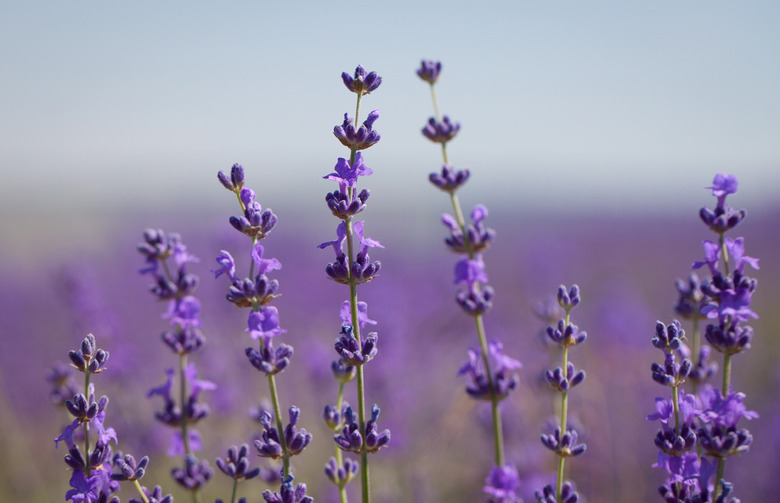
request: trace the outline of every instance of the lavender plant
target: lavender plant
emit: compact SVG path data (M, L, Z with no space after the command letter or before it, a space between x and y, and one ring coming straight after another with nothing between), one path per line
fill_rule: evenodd
M704 425L699 430L699 441L705 454L717 459L717 466L714 497L723 496L727 491L727 485L724 481L725 461L730 456L747 451L753 439L747 429L739 428L738 423L742 417L750 419L758 416L755 412L746 410L742 403L746 395L732 390L731 381L732 357L749 349L754 330L745 323L758 316L751 308L752 295L757 286L757 281L745 274L746 265L758 270L758 260L745 254L744 237L726 238L725 233L736 227L747 216L744 209L736 210L726 205L726 197L737 192L739 180L733 175L716 174L711 189L717 200L714 210L705 207L700 210L700 218L718 237L717 243L707 240L703 242L705 254L704 260L693 264L694 269L707 265L711 276L702 282L702 291L706 299L701 311L712 322L705 328L705 338L711 347L723 355L721 390L709 389L702 393L702 421ZM722 257L722 272L719 264Z
M361 99L378 88L383 80L376 72L368 72L359 65L352 76L342 72L342 81L349 91L356 94L355 119L345 112L343 124L334 127L334 136L350 151L349 160L339 157L333 172L322 178L339 183L338 189L326 195L326 202L332 214L340 220L336 231L337 239L318 245L321 249L333 247L336 260L326 266L326 274L332 280L349 287L349 299L341 306L342 329L334 347L340 359L332 364L333 373L339 387L336 406L326 406L323 416L333 432L337 448L335 457L330 459L325 469L326 475L339 489L339 496L342 503L347 501L345 486L355 474L357 464L349 459L342 460L340 450L360 455L361 490L362 502L370 502L370 488L368 454L386 446L390 439L390 430L379 431L377 421L380 411L376 403L372 406L370 419L366 420L364 365L376 356L378 336L374 331L363 337L362 331L367 323L372 323L367 317L367 304L358 300L357 286L372 280L379 274L381 262L371 262L368 252L373 247L384 248L381 244L365 235L363 222L354 220L356 216L364 210L370 194L368 189L357 190L358 177L370 175L372 171L366 164L361 152L380 141L380 135L372 128L379 115L378 109L371 112L358 128ZM353 379L353 374L357 385L357 412L343 402L343 389L345 384Z
M745 395L731 389L731 357L750 348L752 328L742 324L757 316L750 307L752 293L756 290L757 281L746 276L744 272L746 264L758 270L758 260L745 255L744 238L726 238L724 234L738 225L746 215L745 210L735 210L725 205L726 196L737 191L738 182L735 176L717 174L710 189L717 200L715 209L702 208L699 215L706 225L718 235L718 242L704 240L705 259L692 264L695 270L707 265L711 275L700 282L697 276L691 275L687 283L678 280L677 286L680 296L676 309L677 313L693 319L693 353L699 357L695 366L688 357L684 331L676 320L667 326L658 321L652 345L664 351L664 363L652 365L653 379L658 383L672 387L672 399L656 398L656 412L646 418L662 422L654 442L660 451L655 465L666 469L670 477L658 491L667 502L725 502L738 503L738 499L730 497L734 486L724 479L725 460L730 456L746 452L753 440L748 430L737 426L741 418L757 418L756 412L747 409L743 403ZM711 347L724 355L721 390L702 384L716 372L716 364L708 362ZM705 330L705 339L711 346L699 345L697 318L703 315L717 323L709 323ZM694 382L694 394L685 394L680 385L690 377ZM723 272L718 264L723 257ZM733 266L730 270L729 254Z
M288 409L289 421L285 427L282 420L281 405L275 377L289 366L294 350L293 346L283 343L275 348L272 339L286 332L280 325L278 309L270 304L278 295L279 281L269 277L270 272L281 269L281 263L275 258L265 258L265 249L260 243L274 228L278 220L276 215L269 209L264 210L256 198L256 193L250 188L245 186L245 173L242 165L234 164L229 175L219 171L218 179L225 188L236 195L242 215L230 217L229 222L233 228L251 240L250 258L247 277L242 278L237 275L235 261L228 251L222 250L216 260L220 267L214 271L215 278L224 275L232 282L225 298L237 307L250 309L246 330L252 339L258 341L258 348L247 347L245 352L250 364L266 378L272 405L272 412L265 410L260 413L260 421L263 427L261 437L253 442L258 455L270 459L282 459L281 477L283 494L292 482L291 457L301 453L311 441L312 435L297 426L301 411L294 405ZM233 498L235 498L235 486L240 478L249 478L246 473L237 471L232 476L229 467L227 473L234 478ZM232 456L241 465L247 457L243 448ZM276 493L267 491L263 495L266 501L275 501ZM305 485L301 484L299 488L305 495ZM261 472L250 471L252 478ZM218 466L226 464L220 460Z
M83 340L79 348L68 353L73 368L84 374L84 393L77 393L63 404L74 419L55 440L55 447L63 440L69 449L64 461L73 470L70 482L71 489L65 493L65 499L75 503L119 503L118 493L121 481L132 482L141 496L140 500L130 499L130 503L173 503L170 495L163 497L159 486L151 492L139 482L144 475L150 459L146 455L138 462L130 455L112 451L111 440L117 445L117 436L114 428L106 426L106 409L109 401L106 395L95 401L95 385L90 381L92 376L104 371L109 358L109 352L97 347L96 338L90 333ZM114 468L119 471L112 474Z
M552 434L543 434L541 438L543 445L555 453L558 458L556 486L548 485L534 495L540 503L576 503L580 499L571 481L564 481L565 462L567 458L583 454L586 449L586 443L577 444L578 432L568 425L568 401L569 391L583 382L585 378L585 371L576 370L568 355L569 349L584 342L588 333L579 331L578 327L570 322L570 313L581 301L579 286L575 284L569 290L563 285L559 286L557 294L558 303L565 313L564 318L559 321L556 327L549 326L546 331L548 338L562 349L562 365L552 370L545 371L547 380L554 390L561 394L559 425Z
M198 371L194 363L188 361L188 356L201 348L206 340L201 331L201 302L192 295L198 284L198 277L188 272L186 266L198 259L187 251L178 234L167 234L160 230L149 229L144 232L144 242L138 245L138 251L146 257L146 266L139 272L152 276L154 282L150 289L153 295L160 301L167 301L169 307L163 317L169 319L171 328L161 334L162 341L178 358L178 369L170 368L166 370L167 382L148 391L147 397L159 396L164 400L163 409L156 413L156 418L161 422L175 429L168 452L170 456L183 455L184 466L173 468L171 475L180 486L190 492L193 503L200 501L199 492L212 476L213 472L206 460L198 460L194 453L202 448L201 434L193 427L210 413L208 406L198 402L201 391L213 390L217 387L211 381L197 379ZM174 384L178 380L177 396L174 396ZM171 259L175 269L170 266Z
M494 465L488 477L485 492L503 502L514 501L516 497L514 489L517 484L517 470L505 461L504 454L502 421L499 404L516 387L518 378L514 371L521 367L520 362L503 354L503 346L499 340L488 341L482 316L492 307L494 292L489 285L482 254L494 240L495 231L486 227L483 223L489 212L484 205L476 205L471 213L471 224L467 225L456 192L469 180L470 170L455 170L450 163L446 146L456 135L460 129L460 124L440 115L435 89L442 67L441 63L423 60L416 74L429 84L435 113L422 130L422 134L431 141L441 145L443 164L441 173L431 173L429 179L432 184L449 195L454 215L443 214L442 221L449 231L449 235L445 240L447 247L461 257L455 265L455 283L464 285L456 293L456 300L464 313L474 319L479 347L468 351L468 360L459 371L458 375L467 375L470 379L466 392L475 399L489 401L491 405L494 454Z

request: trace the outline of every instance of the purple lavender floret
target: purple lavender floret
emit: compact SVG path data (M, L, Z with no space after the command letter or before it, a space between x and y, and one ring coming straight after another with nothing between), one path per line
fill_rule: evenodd
M245 187L240 190L239 195L244 211L242 216L231 216L229 222L235 229L249 237L260 239L265 238L275 226L278 220L277 216L269 209L263 210L259 202L255 200L255 192L249 188Z
M370 195L369 189L362 189L359 194L355 191L348 191L345 193L338 190L327 194L325 199L327 204L333 215L340 219L345 220L358 214L366 208L366 202Z
M361 96L366 95L375 90L382 84L382 78L375 72L367 73L365 69L362 66L358 65L352 77L346 72L342 72L342 79L347 89Z
M724 398L720 391L710 387L701 394L702 409L699 415L703 422L702 426L698 431L701 445L708 455L718 458L724 458L731 455L740 454L747 451L752 442L752 436L747 429L738 428L738 423L742 418L749 419L758 418L756 411L748 410L743 403L745 397L745 393L731 392Z
M711 349L708 345L703 345L699 351L698 357L690 371L687 380L698 385L707 382L711 377L717 373L718 365L716 362L710 361Z
M226 475L236 481L247 480L254 478L260 474L260 467L249 470L248 445L243 443L240 447L232 446L227 450L227 459L217 458L216 463L217 467Z
M554 452L560 457L565 458L577 456L583 454L587 448L586 444L577 444L578 436L577 432L573 429L562 433L561 428L557 426L553 434L541 434L541 440L543 445Z
M575 373L575 368L572 362L567 362L567 370L565 374L560 366L553 370L547 370L545 374L548 381L552 387L558 391L567 391L575 387L584 381L586 376L584 370L580 370Z
M336 352L340 355L342 363L346 366L360 366L368 362L374 358L378 351L378 334L374 332L369 333L363 340L361 345L354 335L352 326L344 324L341 329L341 336L336 341L334 345Z
M469 170L457 170L445 164L442 168L441 173L431 173L429 176L429 181L441 190L448 193L452 194L467 182L470 176Z
M360 127L356 130L352 119L347 112L344 115L344 122L340 125L334 126L334 134L341 144L354 151L363 150L370 147L379 141L381 137L379 133L372 128L373 124L378 118L380 114L379 110L375 110L370 112L367 118Z
M742 326L735 324L721 325L716 326L714 325L708 325L705 330L705 337L708 343L719 352L726 354L737 354L750 349L753 335L753 329L749 326Z
M173 498L171 495L167 495L163 496L162 492L162 488L156 485L152 491L145 487L142 488L144 494L148 500L148 503L173 503ZM138 499L130 498L128 503L144 503L144 501Z
M98 374L104 370L109 357L109 353L102 349L97 349L94 334L88 334L82 342L78 351L74 350L69 351L68 355L73 366L81 372L89 374Z
M268 490L264 491L262 495L266 503L313 503L314 499L309 496L306 496L306 484L298 484L297 486L293 486L293 478L290 474L284 481L281 486L279 493Z
M557 299L560 306L562 308L567 312L571 311L574 307L578 306L581 300L580 295L580 290L578 285L574 284L568 289L563 285L559 285L557 293Z
M652 379L662 385L676 387L685 382L692 368L692 363L689 359L685 358L681 362L677 362L674 353L666 353L663 366L655 362L651 364Z
M455 218L448 214L442 215L442 222L450 231L450 235L444 240L449 249L457 253L466 254L470 252L477 254L487 249L493 242L496 234L494 230L484 226L483 223L488 214L487 208L480 204L475 206L470 215L473 223L467 226L465 230L466 234L464 238L463 231Z
M137 481L143 478L144 475L149 462L149 456L144 456L137 463L135 459L131 454L124 455L120 452L117 452L114 456L113 463L114 467L118 469L119 473L112 473L111 476L112 480L123 481Z
M450 121L449 117L445 115L440 123L435 117L431 117L426 125L422 130L422 134L432 142L437 143L445 144L454 138L461 128L460 123L454 123Z
M361 435L358 419L351 407L347 407L344 412L344 417L345 423L341 433L334 436L334 440L337 446L344 451L360 454L365 442L365 448L367 452L377 452L379 449L388 445L391 437L390 431L386 429L380 432L378 430L377 422L380 412L379 408L375 403L372 407L372 412L371 419L366 423L365 430Z
M289 422L285 429L285 438L290 456L300 454L311 441L312 435L304 429L298 430L297 423L300 416L300 412L299 408L293 406L289 408Z
M230 178L221 171L218 172L218 179L223 186L228 190L237 194L239 193L243 187L245 179L244 167L237 163L231 167Z
M565 320L561 319L555 328L547 326L546 333L549 339L553 342L567 348L583 343L587 338L587 332L580 332L578 327L570 323L565 325Z
M703 305L704 295L701 289L701 281L695 273L691 273L686 281L679 279L676 280L675 285L679 295L677 303L674 308L675 312L684 319L691 319L695 316L700 316Z
M520 483L518 472L515 466L510 464L491 468L490 472L485 481L485 485L482 491L492 496L488 499L488 503L515 503L520 501L517 493Z
M560 499L556 499L556 489L551 485L546 485L542 491L536 491L535 496L538 503L577 503L579 500L579 496L574 487L573 483L569 481L562 483L561 491L561 495Z
M281 344L275 350L272 344L269 340L268 344L264 344L262 349L258 350L251 347L246 348L245 353L251 364L258 370L268 376L277 374L283 371L289 366L290 360L294 352L294 348L286 344Z
M656 332L651 341L654 347L661 349L667 352L678 351L683 345L683 340L685 336L685 332L681 327L679 321L673 319L672 323L667 326L660 321L656 321Z
M264 429L259 439L255 440L254 444L259 456L264 457L268 457L274 459L279 459L283 453L278 431L274 425L272 425L273 417L269 411L263 411L260 421Z
M341 466L339 466L335 457L331 457L326 464L324 471L326 475L331 482L339 487L343 487L351 481L357 473L360 464L349 458L345 458Z
M155 413L156 419L172 427L180 426L183 419L189 424L193 424L208 416L209 410L207 405L198 403L199 393L203 390L212 390L216 388L215 384L209 381L197 379L197 368L194 363L189 363L184 371L185 378L189 384L189 395L184 406L184 413L174 399L172 393L175 371L172 367L166 370L167 379L165 383L160 386L153 388L147 393L147 397L158 395L164 399L163 410Z
M467 315L476 317L486 313L492 308L492 301L495 295L494 289L488 285L483 285L479 290L473 289L462 289L456 292L455 300L461 308Z
M725 199L727 195L736 193L738 186L738 181L734 175L717 174L713 180L712 193L717 199L716 207L712 210L705 207L701 208L700 212L700 216L703 222L714 232L721 235L737 226L746 217L746 210L742 209L736 210L725 205Z
M185 468L176 467L171 470L172 478L182 487L189 490L197 490L206 484L210 479L213 474L213 471L206 460L200 460L189 454L185 459Z
M419 77L430 84L435 84L439 77L442 67L442 63L437 61L437 62L430 60L421 60L421 66L416 72Z
M356 375L356 366L347 365L340 359L337 360L334 360L331 364L331 370L336 381L342 384L345 384L355 379Z
M499 402L508 396L510 392L516 388L519 378L513 371L522 367L521 363L515 359L503 354L503 346L500 341L494 340L488 344L488 353L493 362L491 369L493 373L491 381L484 373L481 351L477 348L468 349L468 360L458 371L457 375L468 375L472 381L466 386L466 392L475 399L492 401L494 395ZM492 380L493 388L489 385Z

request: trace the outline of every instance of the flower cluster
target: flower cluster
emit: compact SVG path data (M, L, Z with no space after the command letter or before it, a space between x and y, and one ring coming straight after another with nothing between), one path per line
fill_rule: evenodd
M376 421L380 409L374 404L372 418L367 422L365 416L364 366L378 354L378 335L374 332L364 336L361 332L367 323L376 324L367 318L367 304L357 299L357 286L375 279L381 268L381 262L372 262L368 253L370 248L384 248L379 242L365 236L364 221L356 221L355 217L366 209L370 190L358 188L359 178L374 173L366 164L362 151L376 144L380 139L380 134L372 128L380 115L378 110L371 111L360 127L356 129L360 112L361 98L378 88L382 80L375 72L368 72L359 65L352 76L344 72L341 77L348 90L356 94L355 119L345 112L343 124L334 127L334 134L341 144L349 149L349 158L339 158L332 172L322 178L338 183L338 189L328 193L325 198L329 210L340 221L336 229L336 239L319 244L320 249L332 248L336 259L325 267L327 278L349 287L349 299L342 304L340 315L342 327L334 346L339 358L332 365L333 374L338 384L337 404L325 406L323 417L333 433L337 448L334 457L326 463L325 474L339 489L341 501L346 501L346 485L355 475L358 464L351 460L342 458L341 449L360 455L362 501L368 501L370 492L368 481L368 461L367 454L387 445L391 436L387 429L377 438ZM344 385L356 378L358 399L357 414L343 402Z
M196 492L208 481L213 471L206 460L198 460L193 453L203 448L200 433L193 426L209 415L209 407L198 402L201 391L215 389L216 385L210 381L197 379L198 370L194 363L188 363L188 356L200 349L206 340L201 331L201 303L193 294L198 284L198 276L187 272L187 264L197 262L197 258L189 253L178 234L166 233L161 230L148 229L143 233L144 241L137 246L138 251L145 256L146 265L139 273L151 275L153 282L150 290L159 301L168 301L168 310L162 317L170 319L170 329L162 333L161 338L168 348L178 356L178 372L173 367L166 370L167 377L165 383L148 391L147 397L160 396L163 400L163 409L155 414L159 421L175 429L168 452L172 456L183 455L184 466L172 469L172 477L185 489ZM178 390L173 388L178 374ZM187 474L198 473L197 477Z
M252 340L258 341L258 348L246 347L245 354L251 365L267 378L274 412L264 411L258 415L264 430L254 444L258 456L282 460L282 479L291 478L292 471L290 457L301 453L310 442L312 437L305 429L298 430L297 425L301 410L294 406L289 407L289 423L285 428L280 417L281 406L276 387L275 376L289 367L295 349L290 345L282 343L275 347L274 338L286 332L280 325L278 309L270 303L278 297L279 282L268 275L274 271L281 269L282 265L276 258L267 258L260 240L268 236L279 220L272 210L262 208L254 191L245 185L245 170L240 164L233 164L229 175L220 171L217 178L225 188L236 195L243 216L231 216L229 222L237 230L252 240L248 277L242 277L237 274L236 263L229 251L222 250L216 258L218 268L212 271L216 278L224 275L230 282L226 299L237 307L250 309L245 330ZM230 463L218 459L218 465L225 474L234 479L234 488L239 481L254 477L261 473L260 468L248 472L246 449L242 447L241 451L229 450Z
M562 356L562 365L553 369L548 369L545 373L547 381L555 392L560 393L561 401L559 424L552 434L541 434L541 440L543 445L558 457L558 468L556 485L549 484L534 494L538 502L575 503L579 498L572 482L564 480L565 459L583 454L586 450L586 443L577 444L579 433L568 425L568 392L585 380L585 371L576 369L568 357L569 349L584 342L587 338L587 332L580 332L578 327L570 322L570 312L581 303L580 288L576 284L567 289L563 284L558 287L557 296L558 304L565 314L555 327L550 326L545 330L549 340L561 348Z
M651 368L653 380L672 389L672 400L656 399L657 412L646 419L660 421L661 427L656 435L655 443L659 450L656 466L666 469L668 476L666 483L658 489L661 495L667 502L738 502L730 496L734 486L724 479L725 461L729 456L745 453L753 441L750 432L738 424L741 419L753 419L758 415L744 406L745 394L731 390L731 357L750 348L753 331L746 323L757 316L751 307L752 295L758 283L746 275L746 265L758 270L758 260L745 254L744 237L728 238L724 234L737 226L747 215L744 209L736 210L726 205L726 197L737 192L738 182L733 175L717 174L710 189L716 198L716 208L701 208L700 216L705 225L717 235L717 241L703 240L704 259L693 263L693 269L705 269L710 275L701 280L694 272L687 281L678 280L676 285L680 296L674 311L682 317L693 321L692 349L687 346L684 332L676 320L666 327L659 321L652 342L655 347L664 351L664 364L654 363ZM707 380L716 373L718 365L709 361L712 349L723 354L722 383L720 390L707 384ZM704 338L709 345L700 343L698 323L701 318L711 322L704 329ZM693 394L686 394L680 387L687 380L692 381ZM687 358L691 354L697 358L696 363Z
M117 444L117 435L115 429L105 425L108 398L104 395L96 401L94 383L90 383L91 376L102 372L106 367L109 357L109 352L96 347L96 338L90 333L83 340L79 349L70 351L69 356L73 367L85 375L85 393L75 393L72 398L64 401L64 407L75 418L55 440L55 447L63 440L68 448L68 453L65 457L65 462L71 469L70 488L65 495L65 499L75 503L119 503L118 493L121 481L132 481L142 494L147 493L144 501L150 502L148 490L139 484L145 473L150 459L145 455L138 463L132 455L125 455L120 451L112 452L111 443ZM160 497L153 501L172 503L171 496L162 497L161 489L156 487ZM113 469L119 470L112 474Z
M430 173L429 180L432 184L450 197L454 214L443 214L442 221L449 233L445 240L446 247L461 256L454 268L455 284L459 286L454 298L463 312L474 319L480 347L468 349L468 360L457 373L469 377L470 381L465 390L472 398L489 401L491 405L494 445L494 464L486 481L485 492L495 499L491 501L509 502L517 500L514 479L507 483L508 474L517 474L515 467L504 462L503 434L499 404L516 387L518 378L515 371L521 367L520 361L503 354L503 344L497 340L487 341L482 316L493 307L494 290L489 285L483 255L495 238L495 231L484 226L488 211L484 205L477 204L470 213L471 223L466 222L456 193L470 178L469 170L457 170L450 164L446 146L459 132L460 124L440 115L434 87L441 75L442 63L423 60L416 74L430 85L435 116L430 118L421 133L432 142L442 145L443 166L440 173Z

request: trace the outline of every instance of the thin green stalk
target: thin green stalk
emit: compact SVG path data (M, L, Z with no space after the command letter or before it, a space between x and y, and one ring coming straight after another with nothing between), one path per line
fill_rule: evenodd
M561 396L561 418L560 427L561 435L565 434L567 430L568 412L568 391L562 391ZM565 457L559 455L556 486L556 501L560 501L561 497L563 483L564 479L565 461ZM567 375L568 359L568 347L564 345L562 355L562 368L565 376ZM569 326L570 316L569 311L567 310L565 315L564 326Z
M185 453L187 456L191 455L191 451L189 443L187 418L185 417L186 411L187 387L187 383L185 375L185 369L187 365L187 358L186 354L181 354L179 361L179 373L180 395L180 406L182 415L180 427Z
M503 466L504 462L503 435L499 405L499 401L493 381L488 355L488 349L486 333L482 315L474 316L476 328L481 350L482 362L485 368L488 381L488 385L491 392L491 407L494 442L494 455L496 466ZM464 237L464 241L469 259L473 260L475 256L473 249L466 233L465 222L459 199L454 193L450 193L450 197L456 220Z
M338 395L336 405L338 411L340 412L342 408L343 402L343 397L344 383L340 381ZM346 485L339 485L339 499L340 503L347 503L348 499ZM337 467L343 466L343 457L341 449L337 446L335 448L335 456Z
M353 332L359 347L362 347L362 338L360 334L357 303L357 286L354 277L351 276L352 265L354 261L354 250L353 237L354 231L352 218L345 219L347 249L350 280L349 286L350 290L350 304ZM356 369L359 426L361 434L365 434L365 397L363 368L360 364ZM369 503L370 499L370 490L368 460L368 453L364 445L361 449L360 457L361 459L361 479L362 499L363 503Z
M149 499L148 498L144 492L138 480L136 479L137 480L133 480L133 482L144 503L149 503Z
M84 456L86 460L89 460L90 453L89 450L90 443L89 434L89 422L84 422L85 449ZM85 373L85 396L89 401L89 388L90 374L88 370ZM89 477L91 473L91 466L88 461L86 464L86 476Z
M231 496L230 503L234 503L236 500L237 493L238 481L237 479L234 479Z
M268 383L275 415L276 425L279 435L280 443L283 453L282 457L283 467L283 481L290 473L290 456L284 433L284 429L281 417L281 412L274 375L268 375Z

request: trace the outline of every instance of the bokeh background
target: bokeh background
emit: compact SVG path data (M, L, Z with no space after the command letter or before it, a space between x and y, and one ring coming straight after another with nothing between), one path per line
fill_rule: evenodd
M143 396L161 381L173 358L157 339L165 324L138 271L143 260L133 249L147 226L180 232L196 256L208 344L195 359L220 390L207 398L214 412L202 429L207 442L204 457L223 456L226 446L247 441L256 429L245 413L265 391L243 356L245 315L224 302L225 283L211 280L213 259L221 248L241 254L240 238L226 223L236 203L216 181L216 171L241 161L262 203L275 209L281 220L265 247L284 263L279 311L297 352L292 368L279 378L284 400L298 404L316 441L295 466L318 501L333 497L320 469L332 449L318 411L336 392L326 378L343 292L324 278L323 266L332 257L314 246L332 238L336 223L322 201L331 184L321 179L345 152L330 132L354 106L338 75L360 64L383 75L383 86L363 102L366 109L379 108L382 141L367 152L372 194L365 217L368 233L387 247L371 255L383 262L383 276L363 289L381 338L381 353L369 371L369 389L393 435L392 447L375 457L374 480L379 501L476 501L490 460L486 410L465 398L455 372L476 338L451 299L453 258L443 247L439 214L448 210L446 198L425 181L441 165L440 152L418 133L432 111L428 89L414 74L421 58L442 59L445 68L438 87L440 108L463 126L448 150L455 166L472 170L463 205L486 204L499 238L485 260L498 295L487 330L525 364L521 388L505 403L508 453L526 479L528 493L545 481L553 462L537 440L551 411L550 398L536 379L549 360L537 336L545 325L531 314L533 306L554 293L558 283L580 283L585 299L574 320L592 336L571 358L590 373L572 406L588 435L589 453L569 464L588 501L653 501L662 475L652 468L654 427L644 421L661 389L650 380L649 364L657 357L648 343L656 320L671 320L675 277L685 277L710 233L697 218L698 208L714 202L707 188L716 172L737 174L741 184L731 203L750 212L737 234L745 237L749 255L761 258L754 349L735 359L735 385L762 416L749 425L757 441L751 452L727 466L742 501L769 501L774 496L771 472L780 460L778 293L780 153L780 6L773 2L542 3L538 2L232 2L221 5L203 2L72 3L31 1L0 4L0 171L1 256L0 489L4 501L61 501L69 476L52 442L67 418L49 403L44 371L91 331L111 354L112 366L96 384L110 399L108 422L117 429L123 450L153 456L151 480L179 496L166 474L173 462L165 457L168 432L151 418L156 405ZM207 495L227 498L217 474ZM252 502L264 487L258 484L245 488Z

